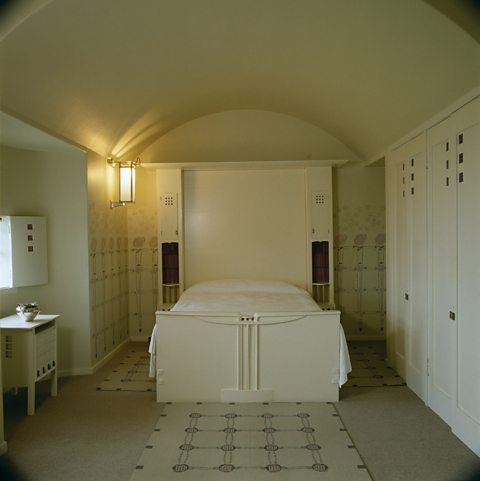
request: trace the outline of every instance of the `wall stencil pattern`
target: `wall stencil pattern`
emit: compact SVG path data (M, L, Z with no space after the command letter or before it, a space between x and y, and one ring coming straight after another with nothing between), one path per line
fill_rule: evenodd
M385 328L386 309L385 216L384 167L373 167L353 166L336 170L334 178L334 233L335 305L342 312L341 321L348 339L384 339L386 335Z
M92 365L100 361L129 337L129 320L128 245L127 216L125 208L110 209L110 200L116 198L116 171L107 165L104 157L91 153L88 159L88 188L89 204L88 208L89 224L89 280L90 302L90 328Z
M139 167L137 171L137 186L136 203L131 205L127 206L128 230L129 294L129 316L130 334L132 338L148 338L151 334L155 321L155 313L158 307L158 254L157 221L156 170Z
M132 329L132 336L139 336L141 337L150 336L155 322L155 311L157 310L158 298L158 244L157 237L153 236L148 239L142 236L131 238L129 253L129 266L130 298L129 302L130 306L130 321Z
M128 270L127 237L118 237L100 238L92 237L90 241L90 297L93 352L94 359L101 359L116 346L128 337L129 333L128 316Z
M352 209L348 206L339 208L336 217L338 233L335 237L334 243L335 283L335 293L336 305L342 312L342 323L348 337L352 338L367 337L371 338L384 336L386 310L385 303L386 288L385 279L385 256L384 209L380 207L367 205Z

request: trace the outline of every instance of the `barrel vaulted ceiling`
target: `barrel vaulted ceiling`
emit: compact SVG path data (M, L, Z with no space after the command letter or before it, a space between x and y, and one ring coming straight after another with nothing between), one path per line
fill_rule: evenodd
M104 155L137 155L169 134L197 120L222 113L240 111L265 112L308 124L341 143L358 159L375 159L392 143L450 104L480 85L480 48L474 22L467 28L431 1L412 0L29 0L7 10L0 26L0 106L3 111L82 147Z

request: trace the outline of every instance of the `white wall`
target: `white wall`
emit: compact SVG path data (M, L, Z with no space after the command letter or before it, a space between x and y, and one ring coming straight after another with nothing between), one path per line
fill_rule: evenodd
M90 367L88 267L87 181L86 154L72 148L71 152L40 152L23 150L0 146L0 210L3 215L39 215L47 217L49 282L45 285L12 289L0 291L0 315L5 316L15 312L16 303L38 301L44 313L55 313L61 316L58 322L58 364L60 372L79 372Z
M301 287L306 287L306 230L305 207L305 182L303 169L286 170L214 171L189 171L184 173L185 264L186 287L203 280L234 278L273 279L289 281Z

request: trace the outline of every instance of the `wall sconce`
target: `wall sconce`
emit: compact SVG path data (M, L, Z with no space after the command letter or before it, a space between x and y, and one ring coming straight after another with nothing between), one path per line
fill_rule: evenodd
M110 201L110 208L113 208L120 206L124 206L128 203L135 203L135 170L138 165L140 165L140 157L132 161L118 161L110 157L107 160L108 164L114 167L118 164L119 166L119 201Z

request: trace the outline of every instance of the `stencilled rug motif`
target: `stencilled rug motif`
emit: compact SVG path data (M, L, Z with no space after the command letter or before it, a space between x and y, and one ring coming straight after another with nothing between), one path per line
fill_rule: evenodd
M351 387L373 387L396 386L402 386L406 384L404 380L398 375L394 369L388 366L382 356L377 351L374 346L364 343L360 344L349 345L349 351L352 367L352 371L348 376L348 381L344 386Z
M103 381L97 388L97 390L106 391L155 391L156 387L155 380L149 377L149 366L150 356L148 352L146 344L130 348L125 356L120 363Z
M130 481L176 480L181 481L214 481L218 480L245 481L281 480L296 481L322 480L329 481L372 481L368 471L360 457L332 403L229 403L174 403L167 404L147 444Z

